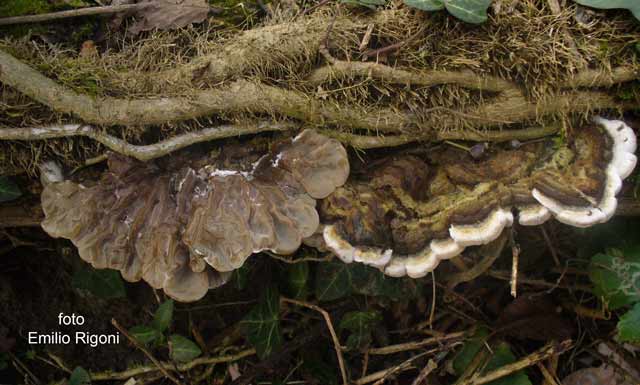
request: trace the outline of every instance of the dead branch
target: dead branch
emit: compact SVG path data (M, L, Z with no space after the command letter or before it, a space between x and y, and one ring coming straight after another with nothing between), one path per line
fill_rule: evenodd
M141 3L137 4L126 4L110 6L103 6L82 8L80 9L33 15L0 18L0 26L4 25L8 25L32 23L45 22L69 18L102 15L107 15L124 12L137 11L150 6L152 3Z
M550 343L544 346L544 347L514 363L503 366L484 375L475 375L457 385L482 385L503 377L522 369L533 365L555 355L561 354L570 348L572 344L571 340L568 340L561 343Z
M465 337L468 333L464 331L460 332L456 332L440 336L428 338L423 340L387 346L379 348L372 348L367 351L371 355L387 355L406 351L419 349L431 345L439 344L445 341L454 341Z
M233 362L249 356L256 355L255 349L247 349L231 355L215 356L207 356L199 357L189 362L177 365L171 362L160 362L160 366L168 370L176 370L179 372L185 372L198 366ZM110 371L102 372L90 372L91 380L98 381L128 380L133 377L148 373L158 372L159 368L154 365L149 366L140 366L120 372L114 372ZM62 359L48 352L50 357L57 365L61 370L71 373L69 366L64 363Z

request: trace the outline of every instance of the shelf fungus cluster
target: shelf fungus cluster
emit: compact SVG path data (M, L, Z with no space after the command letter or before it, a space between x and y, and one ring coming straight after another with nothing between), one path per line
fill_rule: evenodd
M636 138L632 129L622 122L597 118L592 126L577 129L566 145L537 141L512 148L495 151L479 161L453 147L429 151L426 158L404 155L382 160L358 176L355 170L348 184L338 189L320 204L323 243L345 263L358 262L377 267L390 276L422 277L433 270L441 261L459 255L466 247L486 244L496 239L505 228L513 225L514 220L525 226L539 225L552 218L571 226L586 227L609 220L613 215L617 206L616 194L620 191L623 179L630 175L636 164Z
M226 168L227 163L204 161L169 162L168 166L154 162L144 163L116 155L109 157L109 169L98 182L81 184L61 179L55 168L43 167L43 174L47 182L41 197L45 218L41 225L51 236L68 238L77 246L80 256L95 267L117 269L127 281L146 280L153 288L162 289L170 296L180 301L194 301L204 296L209 289L223 284L234 269L239 268L252 253L268 250L281 254L293 253L300 245L303 238L311 236L320 225L315 200L325 198L346 181L349 174L349 164L346 150L338 141L327 138L311 130L306 130L297 136L274 145L268 153L246 167Z

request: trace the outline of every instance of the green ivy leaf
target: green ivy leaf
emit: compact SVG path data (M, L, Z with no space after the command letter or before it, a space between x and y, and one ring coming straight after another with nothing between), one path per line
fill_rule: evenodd
M291 296L296 299L302 299L306 298L307 294L307 287L309 279L309 267L308 263L304 262L303 263L299 263L288 265L287 273L288 285Z
M640 342L640 302L637 302L633 308L620 317L620 319L617 325L618 333L618 337L619 341L623 342L627 342L636 343Z
M349 264L338 262L329 262L320 264L317 270L315 290L315 296L320 301L329 301L341 298L347 295L351 294L351 290L352 272Z
M626 9L630 10L635 17L640 21L640 1L636 0L575 0L578 4L590 7L601 9Z
M91 383L91 379L89 373L83 368L79 366L73 370L73 371L70 376L69 381L69 385L90 385Z
M0 353L0 371L5 370L9 365L10 356L6 353Z
M444 0L405 0L404 3L409 6L422 10L427 11L438 11L446 8L445 7Z
M248 340L256 349L258 356L263 360L282 345L282 337L279 322L280 304L278 291L274 287L269 287L263 294L259 304L254 307L241 322L246 336Z
M512 363L516 361L516 357L512 352L509 345L506 343L500 343L498 346L493 348L493 355L485 367L483 373L486 373ZM521 370L501 378L488 383L487 385L532 385L531 381L523 370Z
M179 362L188 362L194 359L202 354L200 348L192 341L180 335L173 334L169 338L170 356L172 360Z
M347 347L349 350L362 349L368 346L372 339L371 334L373 327L383 319L378 312L373 311L369 312L353 311L345 314L342 318L339 325L339 330L347 330L351 332L347 340Z
M85 290L98 297L106 299L122 298L126 296L126 292L124 283L119 272L111 269L94 269L87 265L83 265L80 269L75 272L72 278L72 286L77 289Z
M315 295L318 300L323 301L331 301L355 293L364 295L385 297L394 300L399 300L414 297L417 293L418 284L414 281L407 279L391 279L375 268L369 267L359 263L347 264L339 262L321 263L316 271L316 278Z
M244 290L248 282L248 278L249 272L248 264L245 264L239 268L233 271L232 274L231 280L233 287L237 290Z
M160 340L162 335L157 329L144 325L140 325L134 327L129 330L129 332L133 338L134 338L139 342L144 345L150 345Z
M488 328L480 327L469 340L465 341L464 345L454 358L452 366L456 375L460 376L472 362L474 358L482 349L489 334Z
M614 310L624 306L629 305L640 300L640 245L625 247L623 250L611 249L604 253L599 253L593 256L591 262L589 269L589 275L591 280L594 284L594 292L601 297L607 302L609 309Z
M469 23L479 24L485 22L487 19L487 10L492 0L404 0L405 4L411 7L426 11L438 11L446 8L449 13L459 19Z
M154 318L151 325L156 330L161 333L168 329L172 321L173 314L174 308L174 300L167 300L159 306L154 315Z
M0 176L0 203L14 200L21 196L22 194L19 188L12 180L5 176Z
M368 7L366 8L375 9L377 5L378 6L385 5L387 2L387 0L340 0L341 3L346 4L361 6Z

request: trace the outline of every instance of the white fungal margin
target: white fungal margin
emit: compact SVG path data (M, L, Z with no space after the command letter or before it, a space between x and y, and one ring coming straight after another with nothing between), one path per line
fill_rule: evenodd
M46 161L40 164L39 167L41 173L40 175L40 179L43 186L51 183L55 183L64 181L64 174L61 166L57 162L50 160L51 161Z
M504 229L512 225L514 218L510 207L497 207L485 219L473 224L452 224L449 228L450 238L432 240L424 249L414 254L406 255L393 255L392 250L385 250L370 248L361 249L352 245L338 234L334 226L329 225L324 227L323 236L328 248L346 263L360 262L379 267L387 276L419 278L434 270L442 260L450 259L462 253L466 247L486 244L498 238ZM526 226L539 225L554 217L561 222L578 227L586 227L607 221L615 214L617 203L616 197L622 186L622 181L631 174L637 163L637 158L634 154L637 147L637 141L634 131L622 121L604 119L597 116L593 121L603 126L613 141L612 150L612 158L606 170L606 179L602 197L598 203L583 207L566 205L536 189L530 191L537 203L516 206L519 224Z
M539 203L550 211L557 220L563 223L578 227L587 227L608 221L615 213L617 202L616 196L622 187L622 180L631 174L637 163L637 158L634 153L637 148L637 141L634 131L622 121L616 120L608 120L601 117L595 117L594 122L602 126L610 136L613 142L611 150L612 154L612 159L605 172L605 185L601 199L597 204L581 207L566 205L548 196L536 189L532 189L532 195Z
M358 262L377 267L382 268L390 262L393 253L391 249L382 249L373 247L361 248L355 247L341 236L333 225L326 225L323 231L323 238L328 249L332 251L336 256L346 263Z
M550 211L544 206L536 204L532 204L518 207L518 224L525 226L533 226L540 225L550 219L552 215Z
M461 225L452 224L449 229L450 234L452 239L460 245L465 247L486 244L498 238L504 228L512 225L513 221L513 215L509 209L499 207L493 211L483 220L475 224Z

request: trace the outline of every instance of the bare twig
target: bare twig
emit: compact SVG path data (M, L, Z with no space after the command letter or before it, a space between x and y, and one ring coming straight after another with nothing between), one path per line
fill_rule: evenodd
M423 382L429 375L433 370L437 369L438 365L431 359L430 359L427 364L421 371L417 377L416 377L412 383L412 385L421 385Z
M322 6L330 2L332 0L321 0L321 1L314 5L306 9L299 13L299 17L297 14L296 17L293 19L300 17L301 17Z
M117 321L113 318L111 321L112 325L117 329L138 349L144 353L163 374L177 385L182 385L182 382L170 373L151 353L134 338L122 327L121 327Z
M69 18L88 16L107 15L124 12L137 11L153 5L152 3L140 3L138 4L129 4L109 6L90 7L73 10L64 11L42 14L0 18L0 25L7 25L33 23L44 22Z
M580 285L578 284L564 285L557 283L559 282L553 283L542 280L534 279L530 279L526 278L520 274L518 278L518 283L536 286L550 288L560 288L570 290L578 290L586 292L592 292L593 288L587 285ZM486 273L491 277L502 280L509 281L511 280L511 273L506 271L494 270L490 270Z
M545 228L545 224L539 226L546 244L549 249L555 263L557 267L561 266L561 264L555 248Z
M377 49L365 51L363 54L363 56L365 59L369 57L378 57L382 55L386 55L390 53L394 52L402 48L411 42L418 37L425 31L426 27L422 26L416 32L406 39L402 41L393 44Z
M363 385L368 384L381 379L387 378L389 374L393 371L393 374L398 374L402 372L407 371L414 369L414 367L410 363L414 360L410 359L409 363L391 368L378 371L362 377L352 383L355 385Z
M543 362L539 362L536 364L539 369L543 375L545 381L543 385L560 385L559 383L545 366Z
M9 350L8 354L11 358L16 368L20 371L25 373L25 376L28 376L35 385L41 385L42 383L24 363L10 351Z
M518 269L520 250L519 246L516 244L513 238L513 230L510 233L511 242L512 258L512 268L510 286L510 292L513 298L517 298Z
M393 367L376 372L361 378L353 382L354 385L362 385L374 382L374 385L379 385L383 383L389 376L405 371L410 370L414 368L412 364L414 361L428 354L433 353L436 349L418 354L408 359Z
M256 355L255 349L247 349L231 355L213 356L207 356L199 357L189 362L177 365L172 362L160 362L160 366L168 370L176 370L180 372L185 372L201 365L211 365L215 364L233 362L249 356ZM140 366L120 372L114 372L110 371L102 372L90 372L91 380L98 381L128 380L127 379L144 374L156 372L160 371L159 367L155 365L149 366ZM49 357L55 362L60 369L71 374L71 369L57 356L48 352Z
M554 355L562 354L571 347L572 343L570 339L561 343L549 343L537 351L511 364L506 365L483 375L476 375L460 383L459 385L482 385L503 377L522 369L536 364Z
M367 29L361 41L358 49L361 52L365 50L369 44L375 25L374 23L370 23L367 27Z
M428 338L423 340L393 345L377 348L372 348L367 351L371 355L388 355L422 348L426 346L438 344L447 341L457 340L465 337L467 332L464 331L460 332L456 332L440 336Z
M320 307L316 305L306 302L288 298L284 297L281 297L281 300L286 303L290 303L299 306L305 307L316 311L320 313L323 317L326 323L332 338L338 361L340 369L343 382L344 385L348 385L348 379L345 366L342 352L342 348L337 335L333 326L329 313Z

